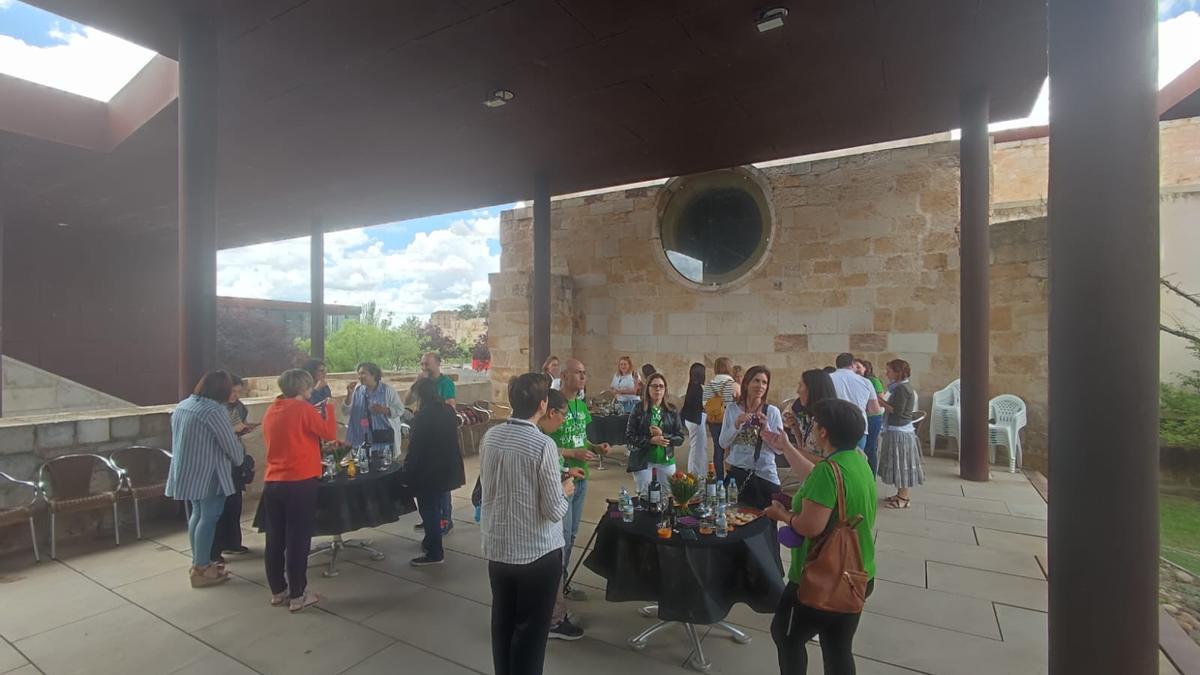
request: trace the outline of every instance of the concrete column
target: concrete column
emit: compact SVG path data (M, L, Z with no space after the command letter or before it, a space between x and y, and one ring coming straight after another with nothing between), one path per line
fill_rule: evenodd
M549 185L546 177L540 176L536 179L533 209L533 269L530 356L530 372L539 372L543 362L550 355L551 313L550 284L550 198Z
M311 303L310 318L311 322L310 331L311 344L310 357L316 359L324 359L325 349L325 332L326 322L324 298L324 234L323 225L320 219L313 218L310 239L310 299Z
M1158 564L1159 202L1157 91L1157 3L1152 0L1049 0L1050 125L1048 204L1049 228L1049 673L1125 674L1158 673ZM1113 406L1097 401L1098 391L1115 395Z
M179 135L179 392L181 396L188 394L203 374L214 366L216 358L216 177L218 66L215 27L210 18L200 13L182 19L179 55L179 94L178 99Z
M990 263L989 226L990 188L988 119L989 115L989 99L987 90L979 85L964 88L960 101L960 113L962 133L960 144L960 308L961 397L960 472L963 478L974 481L987 481L989 477L988 449L989 339L990 302L989 297L989 267Z

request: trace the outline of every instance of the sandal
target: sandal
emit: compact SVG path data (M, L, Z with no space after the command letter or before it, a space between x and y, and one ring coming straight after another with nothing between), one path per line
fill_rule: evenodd
M314 592L312 593L306 591L303 595L297 598L291 598L289 602L289 611L292 613L297 613L302 611L307 607L317 604L322 599L320 595Z
M211 564L203 567L192 567L190 574L190 581L193 588L203 588L217 585L226 581L229 579L229 575L226 571L215 564Z
M885 507L893 509L906 509L910 507L911 499L894 496L885 500Z
M272 594L270 602L271 606L281 606L289 601L289 594L286 589L282 592L277 594Z

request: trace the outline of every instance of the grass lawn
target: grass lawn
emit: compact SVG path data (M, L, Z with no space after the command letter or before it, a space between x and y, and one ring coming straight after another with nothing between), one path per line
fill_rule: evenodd
M1164 494L1160 496L1160 543L1162 556L1170 561L1187 569L1195 575L1200 576L1200 500Z

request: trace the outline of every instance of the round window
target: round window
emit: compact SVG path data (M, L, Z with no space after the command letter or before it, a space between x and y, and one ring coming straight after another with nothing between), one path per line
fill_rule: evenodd
M679 274L696 284L714 286L732 282L749 272L765 253L769 238L770 211L767 199L762 189L751 176L740 170L726 170L682 178L668 188L670 194L660 221L662 246L667 259Z

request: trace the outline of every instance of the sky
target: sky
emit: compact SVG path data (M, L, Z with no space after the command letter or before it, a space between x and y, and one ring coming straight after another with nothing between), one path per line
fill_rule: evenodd
M372 300L398 320L488 299L488 274L499 270L499 213L512 204L330 233L325 238L326 302L360 305ZM0 0L0 72L107 102L154 56L150 50L14 0ZM225 295L299 301L308 301L309 239L302 238L221 251L218 255L218 293ZM1159 0L1159 84L1166 84L1200 58L1200 0ZM990 125L994 129L1046 124L1048 117L1048 82L1027 118Z

